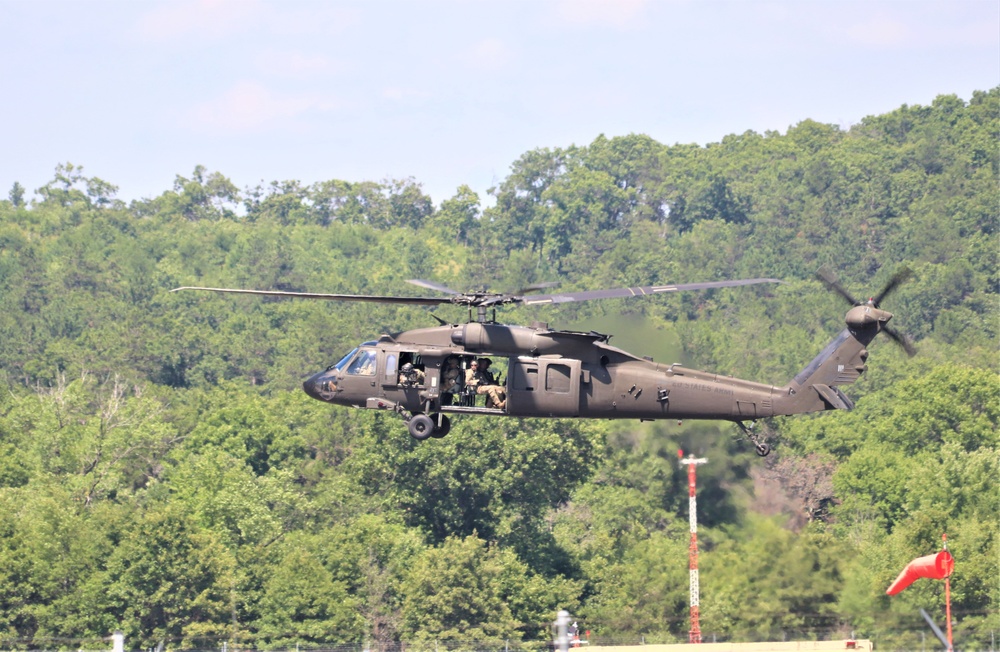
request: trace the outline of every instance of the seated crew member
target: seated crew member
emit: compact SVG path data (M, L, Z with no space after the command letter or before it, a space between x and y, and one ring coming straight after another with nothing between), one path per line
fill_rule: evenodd
M491 364L491 360L487 358L482 358L478 360L478 365L474 362L477 368L475 375L477 381L476 386L476 393L482 395L487 395L486 407L493 407L499 409L504 409L506 404L505 399L505 394L502 387L498 385L496 380L489 368Z
M478 370L478 362L474 360L470 363L470 367L465 371L465 386L470 387L476 387L479 381L477 376Z
M376 366L376 354L372 351L363 351L353 360L348 368L347 373L354 375L374 375Z
M459 380L461 376L461 371L459 367L458 359L453 356L447 359L442 373L441 388L442 393L458 393L460 390Z
M399 385L407 387L411 387L424 384L425 376L424 371L414 367L411 363L407 362L400 368Z

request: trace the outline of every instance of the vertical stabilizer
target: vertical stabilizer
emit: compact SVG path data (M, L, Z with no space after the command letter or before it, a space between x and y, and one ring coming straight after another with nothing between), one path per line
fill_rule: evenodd
M774 414L794 414L835 409L851 410L854 406L853 402L837 387L855 382L867 370L866 361L868 356L867 345L878 331L874 330L870 337L860 338L846 328L789 383L783 388L779 398L775 400Z

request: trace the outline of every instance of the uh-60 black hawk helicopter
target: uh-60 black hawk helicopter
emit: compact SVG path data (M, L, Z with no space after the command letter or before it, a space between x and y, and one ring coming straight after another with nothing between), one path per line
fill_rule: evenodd
M432 306L444 304L468 306L470 319L464 324L448 323L436 317L441 325L385 335L357 346L338 362L304 381L304 390L310 397L338 405L395 412L403 418L411 435L418 440L444 436L450 431L450 415L619 419L704 419L733 421L750 440L760 456L769 454L770 446L751 429L760 418L854 407L852 402L837 386L852 383L866 370L867 345L882 331L913 353L907 340L886 325L893 315L879 307L884 297L909 275L908 269L896 274L878 295L864 302L855 300L829 272L819 271L820 278L853 305L846 315L846 328L792 380L780 387L687 368L678 364L661 364L609 345L610 335L550 329L544 322L525 326L498 324L495 307L508 304L541 305L781 282L764 278L546 294L525 293L553 286L549 283L522 290L522 294L460 293L430 281L414 280L410 283L447 294L443 297L375 296L196 287L176 289L341 301L353 301ZM506 361L507 377L501 382L483 368L494 359Z

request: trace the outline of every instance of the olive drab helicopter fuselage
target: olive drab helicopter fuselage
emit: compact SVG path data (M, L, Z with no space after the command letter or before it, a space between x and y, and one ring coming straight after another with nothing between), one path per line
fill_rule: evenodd
M387 334L357 346L334 365L308 378L302 386L309 396L331 404L393 412L403 418L411 435L418 439L446 436L454 415L657 420L713 419L734 421L764 456L770 447L745 424L763 418L854 407L838 386L854 382L866 369L867 346L879 332L886 332L909 350L907 341L886 325L893 315L879 308L878 304L909 272L897 274L879 296L862 303L853 299L827 271L820 278L854 305L846 317L847 328L796 376L783 386L770 385L687 368L679 364L662 364L611 346L608 335L550 329L545 323L522 326L501 324L486 318L488 308L511 303L534 305L779 282L775 279L755 279L540 295L463 294L424 280L411 282L451 295L447 297L408 297L324 294L215 288L177 288L223 292L319 299L433 305L448 303L477 308L478 320ZM498 394L482 390L482 377L471 372L473 362L486 360L507 371L504 378L490 378Z

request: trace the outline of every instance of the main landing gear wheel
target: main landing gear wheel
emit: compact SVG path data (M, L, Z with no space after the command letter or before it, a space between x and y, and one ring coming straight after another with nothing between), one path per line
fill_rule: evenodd
M451 424L449 417L446 415L440 415L440 425L437 425L438 421L438 415L432 415L432 420L436 426L431 435L433 438L443 438L450 432Z
M413 415L407 424L409 432L413 438L421 441L431 437L434 432L435 424L431 417L424 414Z

